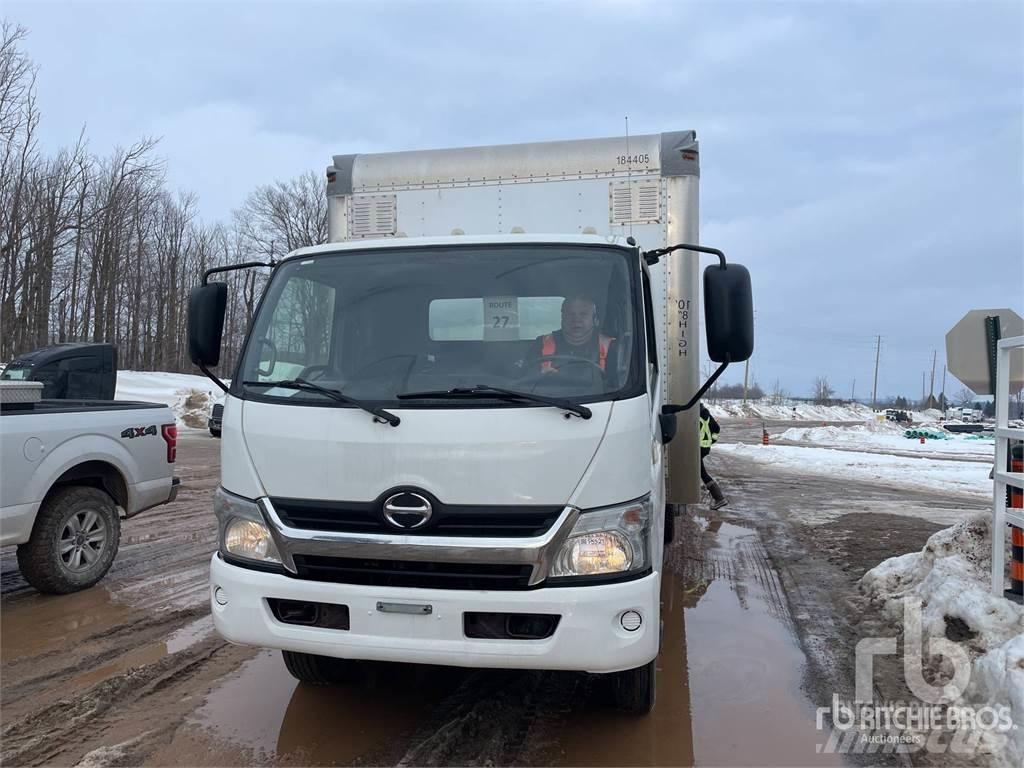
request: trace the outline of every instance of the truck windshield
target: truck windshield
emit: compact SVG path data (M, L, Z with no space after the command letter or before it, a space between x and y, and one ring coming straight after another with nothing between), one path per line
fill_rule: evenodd
M400 247L331 253L287 261L277 269L253 324L236 379L247 397L294 403L301 401L327 404L328 399L311 388L262 387L255 383L302 379L382 407L464 407L536 405L536 401L499 396L445 397L446 392L481 387L503 388L576 402L615 399L638 394L644 380L638 371L638 294L634 251L615 247L524 244L513 246Z

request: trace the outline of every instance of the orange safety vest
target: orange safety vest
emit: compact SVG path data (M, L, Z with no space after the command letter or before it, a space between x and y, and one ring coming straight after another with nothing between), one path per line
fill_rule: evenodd
M611 343L615 338L599 334L599 354L598 365L602 371L606 369L606 362ZM546 334L542 340L542 348L541 353L542 357L551 356L556 354L556 343L554 334ZM556 370L552 362L542 360L541 365L541 371L544 372Z

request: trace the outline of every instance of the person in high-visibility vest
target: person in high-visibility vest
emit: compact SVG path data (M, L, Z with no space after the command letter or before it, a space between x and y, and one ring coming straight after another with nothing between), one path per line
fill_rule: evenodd
M712 498L711 509L717 509L726 505L728 501L717 482L706 470L704 460L710 452L712 445L718 441L721 427L705 406L701 402L699 414L699 430L701 459L700 466L701 479Z
M611 367L608 361L614 347L615 339L597 331L598 315L595 302L587 296L578 295L565 298L561 307L561 329L538 337L526 359L536 361L541 373L553 373L564 367L574 367L568 357L591 361L602 371L609 371Z

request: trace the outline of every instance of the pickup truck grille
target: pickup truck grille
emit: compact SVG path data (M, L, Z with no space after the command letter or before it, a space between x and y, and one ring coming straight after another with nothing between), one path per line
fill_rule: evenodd
M377 502L341 502L272 498L271 502L280 519L288 526L301 529L334 532L372 534L392 534L398 532L408 535L471 537L533 537L542 535L548 531L558 518L564 508L555 506L503 507L491 507L460 505L445 505L435 509L431 520L421 529L397 531L386 523Z
M510 590L527 588L532 569L531 565L517 565L405 561L301 555L295 555L296 578L337 583L393 587L488 590Z

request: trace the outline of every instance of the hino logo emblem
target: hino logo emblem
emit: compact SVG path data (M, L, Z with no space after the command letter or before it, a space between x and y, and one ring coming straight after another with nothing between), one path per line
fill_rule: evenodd
M428 522L432 514L432 505L430 501L420 494L409 492L401 492L391 496L385 501L383 506L385 519L397 528L412 529L420 528Z

